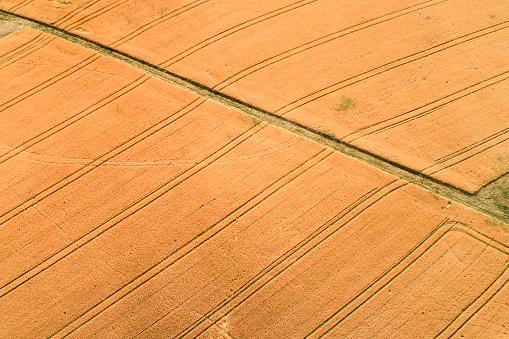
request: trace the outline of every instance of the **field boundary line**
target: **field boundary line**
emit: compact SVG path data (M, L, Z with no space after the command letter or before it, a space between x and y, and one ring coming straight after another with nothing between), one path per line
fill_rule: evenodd
M126 63L151 75L172 84L190 91L200 96L241 111L249 115L283 129L331 148L344 154L362 161L432 192L443 196L472 208L480 212L505 222L509 222L509 214L496 206L479 199L473 194L438 179L425 175L418 171L397 163L361 148L337 139L325 133L275 114L220 92L216 91L211 88L125 53L45 23L19 15L0 10L0 18L42 31L80 45L86 48Z

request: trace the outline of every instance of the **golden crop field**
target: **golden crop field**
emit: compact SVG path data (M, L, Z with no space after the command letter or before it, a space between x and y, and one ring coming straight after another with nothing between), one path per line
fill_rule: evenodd
M504 0L368 0L355 2L340 0L261 1L205 0L0 0L0 338L506 338L509 334L509 4Z

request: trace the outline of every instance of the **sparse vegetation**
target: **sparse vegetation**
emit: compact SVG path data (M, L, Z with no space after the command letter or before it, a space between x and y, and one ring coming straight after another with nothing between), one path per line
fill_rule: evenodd
M327 130L323 132L325 133L325 134L333 138L335 138L335 133L333 131Z
M190 153L189 149L186 147L184 146L180 148L179 149L178 151L181 158L185 156Z
M356 106L356 102L351 98L347 96L343 95L337 103L335 107L335 110L339 112L339 111L343 111L347 110Z
M165 15L168 11L168 7L166 7L158 9L157 14L158 12L159 17L161 17Z
M493 188L491 195L493 201L497 207L505 213L509 215L509 155L503 154L505 155L498 156L495 160L496 167L499 169L500 173L505 173L502 177L498 179L496 184Z
M258 118L254 117L252 117L253 126L254 124L255 126L261 123L261 122Z
M494 190L492 194L492 198L496 206L505 213L509 215L509 185L503 185L498 187Z

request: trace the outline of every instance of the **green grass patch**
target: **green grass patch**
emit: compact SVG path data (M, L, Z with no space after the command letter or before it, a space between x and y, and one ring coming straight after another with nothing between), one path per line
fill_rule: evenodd
M339 112L340 111L345 111L349 109L353 108L356 106L356 102L351 98L347 96L342 96L335 106L335 110Z

